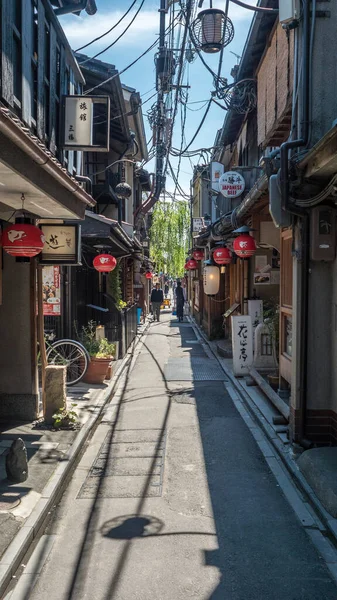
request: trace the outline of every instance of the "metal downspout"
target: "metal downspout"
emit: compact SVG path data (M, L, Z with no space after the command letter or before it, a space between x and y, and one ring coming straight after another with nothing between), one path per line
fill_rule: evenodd
M302 219L302 278L301 287L302 299L301 322L301 331L302 335L300 353L300 359L298 367L300 370L300 398L299 411L300 421L298 440L299 444L306 448L312 447L312 443L304 437L306 408L307 358L308 332L308 275L309 253L309 234L308 215L307 211L295 206L289 199L289 173L288 154L289 150L306 146L308 142L309 122L309 53L310 31L310 7L309 0L305 0L303 16L303 68L302 91L302 137L296 140L289 141L282 144L280 150L280 159L281 175L280 180L282 209L301 219Z

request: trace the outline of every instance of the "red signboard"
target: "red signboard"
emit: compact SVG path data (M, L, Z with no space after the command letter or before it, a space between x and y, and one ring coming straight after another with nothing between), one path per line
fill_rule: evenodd
M42 278L43 278L43 312L44 316L61 316L60 271L60 266L44 266Z

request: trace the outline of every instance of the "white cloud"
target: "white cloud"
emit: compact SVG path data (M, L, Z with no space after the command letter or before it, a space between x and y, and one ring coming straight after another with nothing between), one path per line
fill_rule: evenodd
M113 11L108 13L97 13L97 15L90 17L85 15L78 17L71 15L60 20L65 33L72 47L78 47L101 35L116 23L122 17L122 12ZM154 40L159 28L158 11L141 11L137 16L135 20L118 44L128 43L137 44L137 41L144 43L144 36L147 43L148 35ZM131 20L134 13L130 13L112 32L94 44L91 48L100 49L113 42L123 31Z

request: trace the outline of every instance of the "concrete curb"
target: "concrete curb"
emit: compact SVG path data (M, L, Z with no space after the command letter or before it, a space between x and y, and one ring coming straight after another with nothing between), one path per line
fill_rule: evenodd
M132 355L127 353L108 386L101 393L98 398L94 414L88 419L80 430L67 455L67 459L59 464L43 490L40 498L32 512L5 551L0 561L0 594L1 598L34 539L36 539L47 517L63 492L67 478L71 471L77 458L86 442L92 430L100 418L115 389L122 374L132 359ZM150 322L149 320L142 331L138 334L134 349L136 349L149 328Z
M245 390L240 385L233 374L222 364L221 360L214 351L205 335L195 321L189 316L190 322L194 329L197 336L205 342L212 353L227 376L229 381L243 402L245 406L254 419L258 422L263 431L281 459L288 472L304 497L316 512L333 543L337 546L337 519L328 513L303 475L300 471L295 462L285 451L284 446L278 438L270 425L263 415L255 405Z

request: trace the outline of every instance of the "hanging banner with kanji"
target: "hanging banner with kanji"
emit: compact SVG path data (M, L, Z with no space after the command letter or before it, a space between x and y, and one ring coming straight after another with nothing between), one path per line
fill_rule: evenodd
M232 334L233 369L233 371L235 376L243 376L249 374L249 369L253 363L253 336L252 321L251 316L243 315L241 316L231 316Z
M61 316L61 300L60 277L60 267L56 266L44 266L42 270L43 301L43 312L44 316Z

